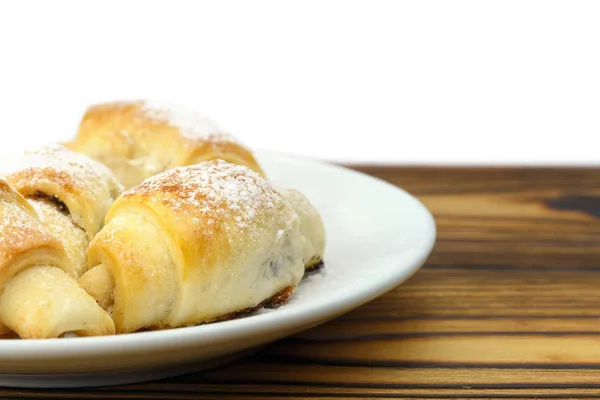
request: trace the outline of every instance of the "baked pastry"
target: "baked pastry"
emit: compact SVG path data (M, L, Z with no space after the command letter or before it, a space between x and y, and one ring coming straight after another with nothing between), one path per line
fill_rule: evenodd
M300 217L270 182L248 168L220 160L213 160L164 172L127 191L117 199L107 214L105 226L92 242L88 254L89 271L81 277L80 283L112 316L118 333L126 333L144 329L172 328L211 322L230 318L239 313L258 308L269 302L276 304L285 303L301 280L305 271L303 257L305 240L300 231Z
M224 132L212 121L191 110L171 103L154 101L141 100L103 103L88 108L81 122L76 139L65 145L74 150L83 153L109 166L126 188L130 188L157 174L173 168L190 165L209 160L219 159L250 168L264 177L265 173L258 164L252 153L235 138ZM303 194L295 190L281 192L290 201L302 219L301 229L308 242L305 248L305 260L307 269L316 269L322 265L325 241L322 221L317 211Z
M4 334L13 331L23 338L50 338L57 337L67 332L73 332L81 336L114 334L114 325L110 317L77 283L75 267L66 253L60 240L49 232L27 200L9 186L6 181L0 179L0 331Z
M88 108L80 124L77 137L65 145L71 149L84 154L108 166L127 189L139 184L144 180L172 168L194 164L207 160L220 159L247 167L260 174L264 174L251 152L233 136L224 132L213 122L194 111L181 106L165 102L141 100L101 103Z
M279 188L278 190L285 200L289 203L299 216L300 220L300 230L305 240L303 248L303 261L307 271L316 271L324 266L324 255L326 243L326 238L324 226L320 213L303 193L295 189L285 188Z
M89 242L102 227L105 215L114 200L124 189L107 167L89 158L58 145L46 145L15 155L2 157L0 165L0 176L25 199L28 218L36 221L45 237L52 238L62 249L68 263L68 268L63 266L29 269L13 279L12 288L5 289L0 304L0 321L12 318L6 325L22 337L52 337L62 325L58 324L51 330L40 318L45 309L53 309L58 316L61 307L65 307L63 318L77 318L76 314L60 302L69 302L70 297L56 297L54 291L60 292L61 285L72 288L71 292L77 292L82 304L95 304L85 291L78 288L77 280L87 269L86 253ZM92 314L107 316L98 306ZM112 328L106 326L93 332L110 332ZM40 308L32 299L36 299L45 306ZM87 317L82 314L79 320L87 323ZM44 265L53 265L49 259ZM69 304L76 306L74 298ZM35 296L30 296L30 292L35 292ZM68 273L61 272L59 267ZM8 298L6 293L12 293Z
M57 144L47 144L18 154L3 156L0 162L0 177L4 178L11 187L28 199L45 225L60 238L75 267L79 274L86 270L85 254L89 241L101 230L107 212L114 201L124 189L108 168L100 163Z

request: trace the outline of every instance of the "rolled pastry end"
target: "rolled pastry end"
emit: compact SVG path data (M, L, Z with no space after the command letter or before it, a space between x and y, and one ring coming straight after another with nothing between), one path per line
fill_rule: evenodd
M93 298L96 300L97 304L105 310L110 310L114 302L114 295L115 283L111 273L103 263L90 269L80 278L79 283L82 288Z
M43 266L38 266L25 269L12 278L6 285L0 297L0 321L23 339L33 339L56 338L68 333L73 333L79 336L90 336L113 335L115 331L114 323L110 317L85 290L80 287L76 280L57 267Z
M318 211L305 195L299 191L294 189L281 188L279 191L284 198L299 216L301 221L300 230L305 239L303 254L304 265L307 271L320 269L324 265L323 261L326 243L326 236L323 221Z

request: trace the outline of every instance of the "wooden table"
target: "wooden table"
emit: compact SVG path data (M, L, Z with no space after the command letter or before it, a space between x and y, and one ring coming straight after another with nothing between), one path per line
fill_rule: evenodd
M433 398L568 398L595 397L600 391L600 170L569 169L367 168L367 172L398 185L418 196L434 213L438 227L438 243L426 266L405 284L369 304L325 325L275 344L255 356L222 368L159 382L94 390L42 391L0 389L0 397L21 397L98 398L103 397L185 399L208 398L240 399Z

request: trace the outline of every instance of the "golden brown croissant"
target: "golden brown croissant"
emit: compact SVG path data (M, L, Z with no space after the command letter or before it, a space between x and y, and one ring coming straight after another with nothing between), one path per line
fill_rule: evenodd
M91 243L88 255L89 270L80 278L80 284L111 314L118 332L125 333L145 328L165 328L199 324L228 318L237 313L257 308L267 302L284 303L302 278L305 270L303 261L305 240L300 231L300 217L266 179L248 168L219 160L213 160L190 166L173 169L152 178L126 192L115 201L106 218L106 225Z
M157 174L176 167L195 164L207 160L220 159L248 167L258 173L264 174L251 152L232 136L224 132L211 121L193 111L180 106L164 102L141 100L103 103L88 108L80 124L77 137L65 145L74 150L83 153L108 166L126 188L130 188Z
M236 164L246 166L263 176L266 176L251 152L230 135L224 133L211 121L188 109L170 103L153 101L124 101L99 104L88 108L79 127L79 132L75 140L66 145L71 148L83 153L109 166L127 188L133 187L148 178L169 169L198 163L207 160L220 159ZM302 193L292 189L281 191L300 216L302 223L302 232L308 241L305 251L305 260L307 269L316 269L322 265L325 242L323 225L319 213Z
M60 301L69 302L73 307L84 304L90 315L107 315L97 306L93 309L93 300L82 290L78 288L77 279L87 268L86 253L89 242L102 227L105 214L114 200L123 189L109 169L96 161L58 145L48 145L14 156L3 156L0 173L9 185L25 197L32 217L44 226L46 235L58 241L69 264L69 277L56 269L32 269L17 276L9 289L5 287L0 304L0 321L4 320L6 325L22 337L52 337L61 325L56 322L54 330L49 330L48 325L52 320L39 320L40 307L27 297L31 291L45 308L54 309L56 314L53 318L58 318L60 307L65 307L63 320L86 322L88 318L82 312L80 316L72 308L62 305ZM77 292L77 297L58 297L52 291L61 291L60 286L72 287L71 292ZM95 327L95 334L105 334L114 330L111 324L101 328ZM43 265L53 265L50 260Z
M15 332L22 338L48 338L57 337L67 332L74 332L80 335L105 335L114 333L114 325L111 319L77 283L75 267L65 252L60 240L49 232L47 228L39 219L32 206L3 180L0 180L0 327L0 331L7 333L9 329Z
M93 238L103 226L106 213L114 201L124 189L109 169L105 166L84 155L79 154L60 145L48 144L17 154L3 157L0 166L0 175L17 191L29 200L48 227L62 238L68 254L72 255L77 269L86 269L87 265L75 261L81 259L80 247L87 248L87 243L82 243L84 234L87 242Z

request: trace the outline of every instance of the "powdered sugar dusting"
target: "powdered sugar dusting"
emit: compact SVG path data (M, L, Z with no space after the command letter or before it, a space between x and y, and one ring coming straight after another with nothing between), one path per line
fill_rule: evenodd
M110 170L102 164L82 154L72 151L61 145L55 144L47 144L40 147L26 150L17 154L11 154L0 157L0 175L18 191L25 195L29 195L33 193L22 193L22 188L26 186L32 188L50 183L60 186L62 193L52 193L60 198L63 193L71 192L83 196L93 202L99 214L96 218L102 218L114 200L124 189Z
M3 262L12 256L19 253L21 249L29 248L32 244L38 241L53 241L55 239L47 234L36 216L24 208L17 204L11 204L3 201L0 205L0 258ZM8 190L5 187L0 190Z
M4 260L9 257L9 255L14 248L18 245L22 238L34 233L31 228L31 222L32 216L25 211L26 210L16 208L13 212L4 212L0 221L0 257Z
M178 128L183 137L191 140L222 141L237 142L237 139L231 135L222 131L220 127L215 122L195 111L179 105L162 101L146 100L141 103L141 110L145 116L158 122L165 123Z
M70 150L60 144L49 144L27 150L19 154L1 156L0 169L0 174L9 177L13 174L23 172L27 170L46 170L55 174L68 176L74 185L80 188L85 188L92 191L91 196L100 196L100 191L110 191L110 186L120 186L113 174L106 166L86 156ZM32 180L47 180L48 176L42 173L38 173L31 176Z
M152 202L158 201L166 204L177 213L187 218L192 222L201 220L208 225L215 224L227 213L225 219L234 218L236 230L244 230L254 225L254 220L269 217L285 219L291 219L297 217L291 208L287 208L283 199L267 180L246 167L219 160L213 160L194 165L170 170L146 181L139 186L125 193L124 197L137 195L148 196Z

